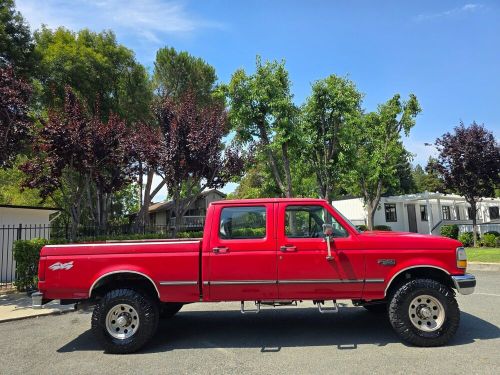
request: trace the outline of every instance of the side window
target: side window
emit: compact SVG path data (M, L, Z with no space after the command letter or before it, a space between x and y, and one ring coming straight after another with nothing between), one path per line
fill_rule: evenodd
M332 224L334 229L334 237L347 237L348 235L347 231L334 219L328 211L321 206L295 206L287 206L285 212L285 235L289 238L319 238L323 237L323 230L322 225L325 223Z
M254 239L265 238L266 234L266 207L256 206L254 207L231 207L223 208L220 215L219 236L222 239Z

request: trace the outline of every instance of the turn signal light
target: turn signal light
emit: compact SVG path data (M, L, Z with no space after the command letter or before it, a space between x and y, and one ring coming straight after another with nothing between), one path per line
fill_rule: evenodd
M456 254L457 268L466 269L467 265L467 256L464 248L462 247L458 247L456 250Z

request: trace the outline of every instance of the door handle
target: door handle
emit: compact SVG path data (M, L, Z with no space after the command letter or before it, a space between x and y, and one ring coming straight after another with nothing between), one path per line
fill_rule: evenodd
M280 247L280 251L285 252L293 252L297 250L296 247L297 246L289 245L285 245Z
M226 247L214 247L212 251L214 252L212 253L219 254L225 254L229 252L229 249Z

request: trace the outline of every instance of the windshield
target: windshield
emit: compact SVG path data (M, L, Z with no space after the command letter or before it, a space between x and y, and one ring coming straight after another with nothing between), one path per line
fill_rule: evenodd
M359 233L363 232L358 228L348 219L339 211L333 207L330 203L330 206L338 215L342 217L347 224L358 233Z

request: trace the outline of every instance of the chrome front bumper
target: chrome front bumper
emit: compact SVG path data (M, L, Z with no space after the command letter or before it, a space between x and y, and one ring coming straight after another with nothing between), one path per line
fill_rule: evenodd
M472 294L474 291L476 284L476 279L474 275L470 274L464 274L466 275L455 276L451 276L455 287L460 294L465 295Z

